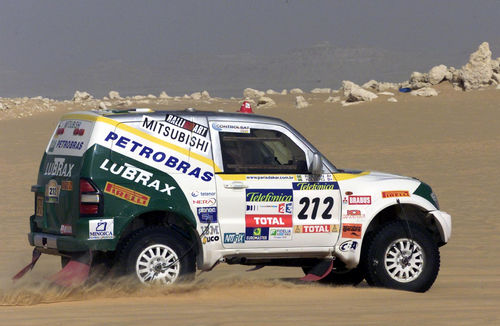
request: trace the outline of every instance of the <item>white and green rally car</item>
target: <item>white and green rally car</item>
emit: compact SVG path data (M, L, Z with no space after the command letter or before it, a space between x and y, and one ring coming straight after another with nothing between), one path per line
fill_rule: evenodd
M80 273L82 263L89 267L101 262L121 273L134 275L141 282L157 281L170 284L193 274L196 269L209 270L219 263L265 266L299 266L315 280L321 279L336 283L357 283L364 279L371 285L417 291L427 291L438 275L440 263L439 247L448 242L451 232L451 216L440 210L437 199L429 186L418 179L370 171L350 171L338 169L290 125L279 119L243 113L202 112L193 110L155 112L147 108L118 111L79 112L64 115L56 128L41 162L37 184L31 188L35 195L35 213L30 219L29 243L35 247L32 263L24 270L31 269L41 253L60 255L64 269L60 273L59 284L67 284L68 275Z

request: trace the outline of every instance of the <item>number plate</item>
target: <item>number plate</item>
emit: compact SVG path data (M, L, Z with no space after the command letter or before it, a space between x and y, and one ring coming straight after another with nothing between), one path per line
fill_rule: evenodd
M36 209L35 207L36 216L43 216L43 212L44 196L40 195L37 195L36 200Z

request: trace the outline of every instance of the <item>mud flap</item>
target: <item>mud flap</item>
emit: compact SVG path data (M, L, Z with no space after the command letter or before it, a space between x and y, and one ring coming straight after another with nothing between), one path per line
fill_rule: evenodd
M24 276L28 271L32 270L34 266L40 257L41 256L41 252L36 248L35 248L32 253L32 259L31 263L30 263L22 269L15 275L12 278L13 281L16 281Z
M48 279L55 284L65 287L77 286L82 284L88 279L90 271L92 260L92 252L88 251L81 254L71 256L71 259L62 270L57 273Z
M311 282L318 281L328 276L331 272L333 268L333 260L331 259L327 259L320 262L311 269L308 274L301 278L300 280L308 282Z

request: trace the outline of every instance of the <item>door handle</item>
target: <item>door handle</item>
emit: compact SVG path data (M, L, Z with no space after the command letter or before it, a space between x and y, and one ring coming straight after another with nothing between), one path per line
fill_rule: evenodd
M248 185L240 181L235 181L231 183L226 183L224 184L224 188L229 189L243 189L248 188Z

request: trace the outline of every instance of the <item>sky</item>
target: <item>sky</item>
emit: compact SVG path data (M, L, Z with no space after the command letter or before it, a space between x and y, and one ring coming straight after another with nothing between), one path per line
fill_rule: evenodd
M88 90L101 97L114 87L124 95L141 92L187 93L207 88L215 94L240 96L246 80L256 88L299 86L307 87L337 85L347 77L366 81L373 78L407 78L413 70L428 69L437 64L462 66L481 42L488 41L494 57L500 56L500 1L383 1L303 1L291 0L243 1L233 0L109 1L1 0L0 5L0 96L43 96L70 99L75 90ZM323 81L330 85L318 85Z

